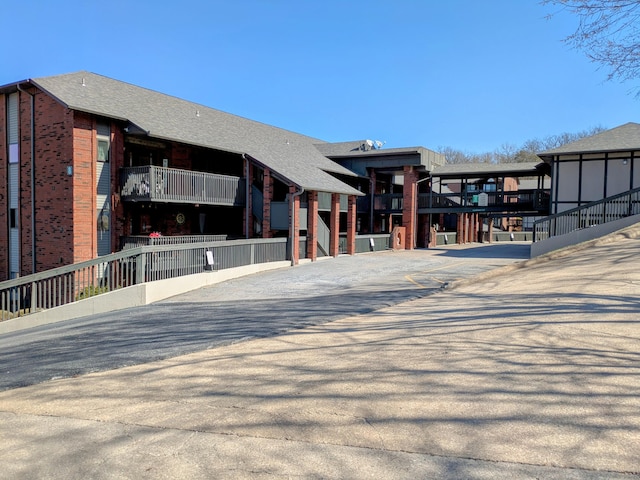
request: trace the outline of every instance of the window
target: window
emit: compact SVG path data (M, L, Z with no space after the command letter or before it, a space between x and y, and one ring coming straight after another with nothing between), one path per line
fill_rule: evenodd
M10 228L17 228L17 209L15 208L11 208L9 212L10 213L9 218L9 224Z
M108 162L109 160L109 141L107 140L102 139L98 139L97 158L98 161L103 162Z

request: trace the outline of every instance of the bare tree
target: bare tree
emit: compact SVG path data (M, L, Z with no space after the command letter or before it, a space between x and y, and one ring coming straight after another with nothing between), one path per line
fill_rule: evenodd
M578 49L583 50L592 61L605 67L608 71L608 80L617 79L621 81L640 78L640 0L541 0L543 5L557 5L578 16L579 22L576 31L565 39L567 43ZM636 87L637 95L640 95L640 87Z
M466 152L450 147L439 147L437 150L445 156L447 164L478 163L508 163L539 162L541 161L537 154L596 134L606 130L601 126L597 126L575 133L571 133L565 132L560 134L547 136L541 139L534 138L526 141L520 146L507 143L502 144L499 148L492 152L478 153L472 153Z

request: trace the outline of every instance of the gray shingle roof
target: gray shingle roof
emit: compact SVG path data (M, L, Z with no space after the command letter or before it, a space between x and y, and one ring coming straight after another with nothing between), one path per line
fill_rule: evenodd
M354 176L352 172L323 156L315 147L321 140L254 121L171 96L89 72L78 72L69 74L29 80L69 108L116 119L125 120L146 132L151 137L222 150L246 154L295 184L309 190L361 195L357 190L332 176L328 172Z
M640 150L640 124L630 122L625 124L603 132L576 141L557 148L538 153L541 158L550 157L554 155L567 154L574 154L592 152L600 152L623 151Z
M485 163L474 163L446 164L442 166L437 166L433 172L433 176L446 176L453 177L457 175L467 176L480 175L504 175L509 176L509 174L516 176L519 175L537 175L540 171L540 167L545 164L541 162L523 162L521 163L501 163L497 164Z
M316 146L321 153L326 156L332 158L367 156L381 156L395 154L407 154L418 153L424 155L429 155L438 160L433 163L444 163L444 155L420 146L412 147L388 148L376 148L367 146L367 140L357 140L355 141L317 144Z

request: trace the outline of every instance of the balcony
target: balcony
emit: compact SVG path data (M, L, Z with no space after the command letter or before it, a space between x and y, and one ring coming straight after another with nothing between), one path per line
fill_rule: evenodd
M488 192L469 192L462 194L420 194L418 198L418 206L419 210L426 213L430 210L435 210L439 213L463 213L469 211L504 212L548 212L549 200L549 192L545 190L522 190L524 191Z
M152 166L122 168L120 173L121 197L122 201L137 201L232 206L245 206L245 180L239 177Z

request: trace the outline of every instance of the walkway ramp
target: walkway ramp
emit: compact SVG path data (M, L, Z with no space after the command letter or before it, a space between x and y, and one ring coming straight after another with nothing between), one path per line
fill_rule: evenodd
M536 257L552 251L596 239L633 225L640 223L640 187L629 191L600 200L538 220L534 224L534 242L531 247L531 258Z

